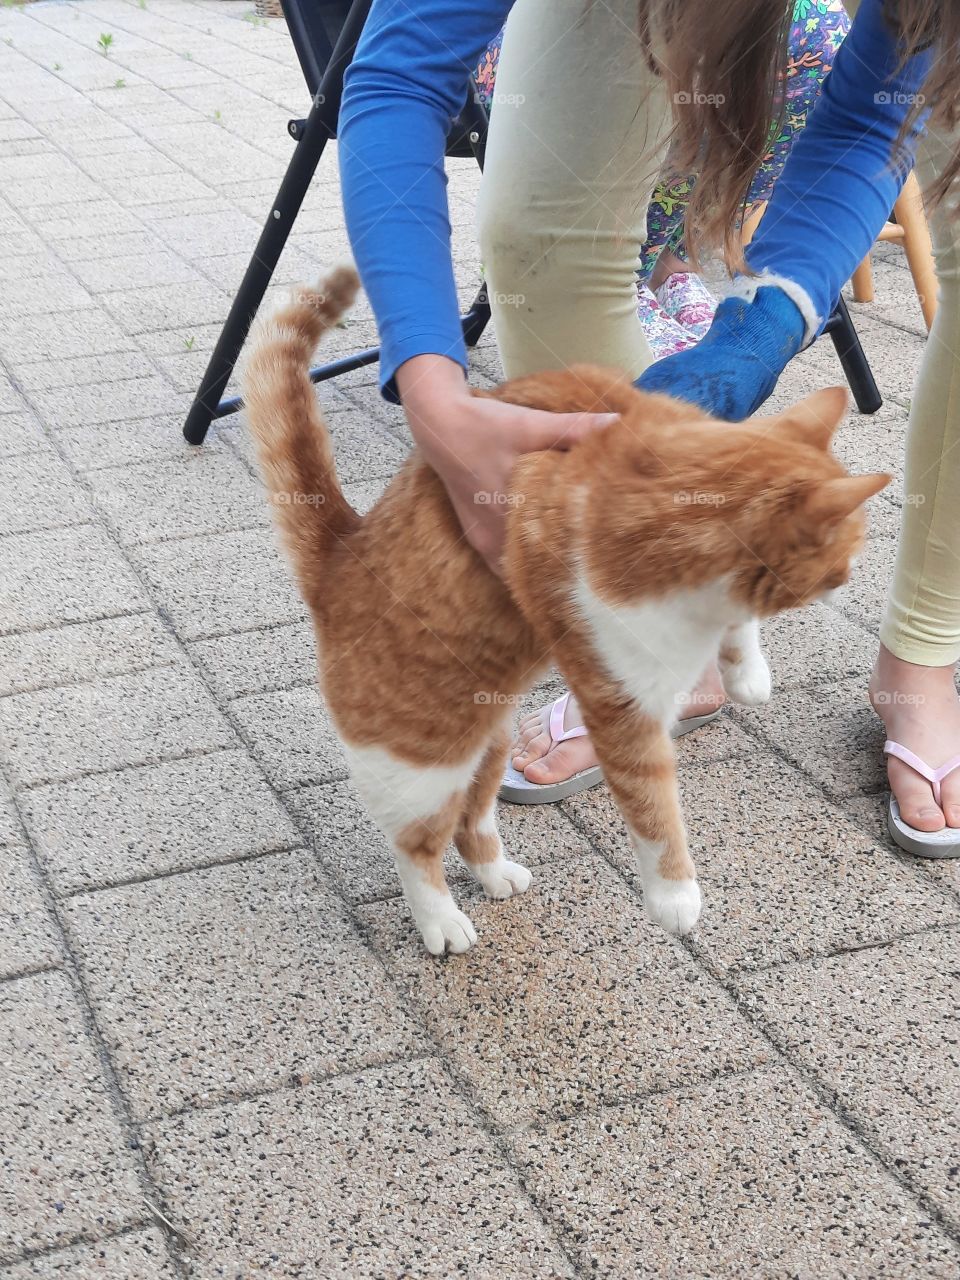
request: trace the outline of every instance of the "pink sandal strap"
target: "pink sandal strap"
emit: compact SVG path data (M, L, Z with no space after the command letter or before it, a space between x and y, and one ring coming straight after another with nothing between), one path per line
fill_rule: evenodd
M567 706L571 695L569 691L554 702L550 710L549 723L549 730L551 738L554 743L559 743L570 739L587 735L588 731L585 726L578 726L564 731L564 723Z
M883 746L884 754L891 755L903 762L931 784L935 802L939 806L941 802L941 784L948 775L960 768L960 755L953 757L941 766L935 769L910 750L893 740L888 739Z

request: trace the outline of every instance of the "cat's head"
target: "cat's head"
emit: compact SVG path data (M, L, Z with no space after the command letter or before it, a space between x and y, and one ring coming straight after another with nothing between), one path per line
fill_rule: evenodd
M831 440L847 409L847 393L843 388L833 387L815 392L787 410L740 425L712 458L718 491L728 484L729 510L720 512L721 527L740 544L736 553L730 594L756 616L764 616L821 598L846 582L866 537L864 504L891 481L885 472L851 476L831 451ZM731 464L736 470L736 480L732 480ZM732 456L730 446L741 451Z
M816 600L845 582L865 536L863 503L890 482L887 474L851 476L830 450L831 439L846 411L847 394L837 386L816 392L784 412L738 424L720 423L681 401L637 391L622 374L588 365L511 381L493 394L516 403L557 411L610 412L621 419L611 428L588 437L569 454L571 474L590 483L592 498L584 507L593 570L616 596L693 585L725 574L734 601L758 617Z

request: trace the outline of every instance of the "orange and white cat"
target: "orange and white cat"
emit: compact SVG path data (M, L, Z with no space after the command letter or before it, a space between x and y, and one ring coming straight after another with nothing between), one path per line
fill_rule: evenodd
M373 509L361 519L338 487L330 442L307 373L314 345L350 304L358 286L353 270L340 267L314 291L300 290L259 328L244 375L247 410L277 521L315 627L321 689L343 742L355 786L391 843L404 893L429 952L464 952L477 940L473 924L455 903L444 878L443 856L451 840L488 895L503 899L528 889L531 873L507 857L497 830L495 803L510 741L509 707L550 663L559 667L574 693L633 844L649 917L676 934L693 930L702 906L680 811L669 728L681 698L716 655L729 697L751 704L769 697L770 677L757 640L757 619L807 603L844 582L863 538L862 503L890 480L886 475L849 476L828 450L847 398L837 387L814 394L784 414L733 426L665 396L643 394L616 371L587 366L511 380L488 395L543 410L613 412L619 419L569 450L525 455L512 472L503 581L468 544L438 477L415 450Z

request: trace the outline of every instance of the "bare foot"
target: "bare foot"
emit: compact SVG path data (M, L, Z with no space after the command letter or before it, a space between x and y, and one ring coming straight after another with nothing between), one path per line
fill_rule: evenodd
M898 742L935 768L960 753L960 704L954 682L954 667L925 667L900 660L882 646L868 687L871 704L884 723L888 738ZM888 778L904 822L919 831L934 832L948 827L960 827L960 771L948 776L942 783L941 807L936 804L930 784L897 758L887 757Z
M518 726L517 737L511 749L511 762L529 781L541 784L563 781L599 763L588 735L553 744L549 731L550 705L525 717ZM717 668L711 664L693 691L680 700L678 719L709 714L723 705L725 697ZM582 725L583 721L575 697L570 696L563 725L565 730Z

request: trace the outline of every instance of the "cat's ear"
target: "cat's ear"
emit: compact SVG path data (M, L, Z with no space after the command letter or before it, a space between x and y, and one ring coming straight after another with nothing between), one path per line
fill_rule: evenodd
M809 495L805 507L805 513L817 526L837 524L883 488L891 481L891 475L884 473L872 473L859 476L851 476L829 479L816 486Z
M835 386L814 392L776 417L777 427L787 437L826 451L829 447L830 442L846 411L848 403L848 396L846 388Z

